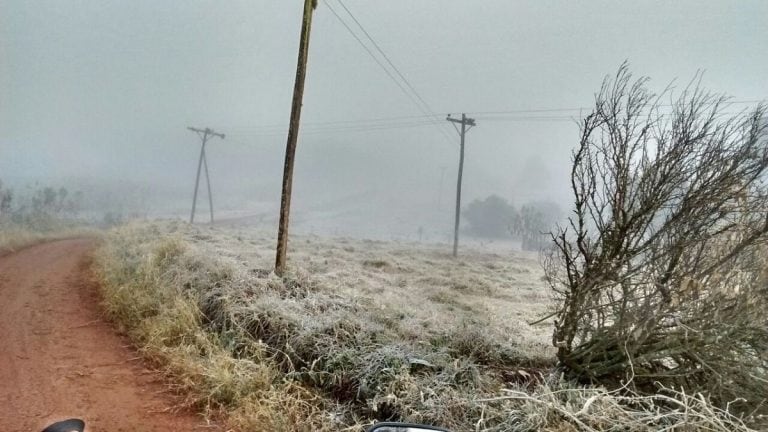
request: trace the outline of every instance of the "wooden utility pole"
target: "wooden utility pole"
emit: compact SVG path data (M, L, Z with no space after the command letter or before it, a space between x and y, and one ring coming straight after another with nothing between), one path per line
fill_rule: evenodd
M474 119L466 117L466 114L462 114L461 120L452 118L449 114L446 119L447 121L461 124L461 129L456 128L460 136L460 154L457 186L455 216L453 255L455 258L458 252L459 230L460 221L461 199L462 179L465 148L465 136L467 131L476 124Z
M312 20L314 10L317 5L317 0L305 0L303 14L296 74L285 157L281 199L280 215L276 253L275 273L280 276L284 274L286 263L288 233L294 159L297 144L302 106Z
M213 223L214 219L213 212L212 195L209 176L205 147L208 141L209 137L217 137L224 139L225 135L221 133L218 133L209 128L201 129L192 127L188 127L188 129L198 134L202 142L196 177L193 199L192 208L190 218L190 223L193 223L196 209L196 204L199 187L199 183L202 165L204 165L209 200L210 214L210 222Z

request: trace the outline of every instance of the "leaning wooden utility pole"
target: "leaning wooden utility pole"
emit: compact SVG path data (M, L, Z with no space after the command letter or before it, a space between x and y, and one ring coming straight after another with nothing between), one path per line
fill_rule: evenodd
M460 154L458 175L456 200L454 233L453 256L456 257L458 252L459 230L460 220L461 198L462 181L465 146L465 136L467 131L476 124L474 119L466 117L466 114L462 114L461 120L455 119L449 115L446 119L448 121L461 124L461 128L459 132L460 138Z
M204 164L205 168L205 173L209 200L210 214L210 222L213 223L214 219L213 212L212 195L208 170L207 160L205 152L205 147L208 141L209 137L217 137L224 139L225 135L221 133L218 133L208 128L203 129L188 127L187 129L197 133L202 142L200 155L198 165L194 191L192 207L190 218L190 223L193 223L194 221L201 169Z
M305 0L304 7L297 65L290 120L285 156L278 235L276 254L275 273L280 276L284 274L286 261L290 207L295 150L297 145L305 79L313 12L317 5L317 0Z

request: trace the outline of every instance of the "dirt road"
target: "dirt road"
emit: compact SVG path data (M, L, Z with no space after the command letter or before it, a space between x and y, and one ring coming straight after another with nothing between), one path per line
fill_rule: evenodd
M190 414L169 413L174 401L156 375L144 369L137 355L101 316L97 290L88 273L88 253L93 250L94 241L78 239L59 241L35 246L0 257L0 431L40 431L46 423L64 418L79 417L86 420L88 430L109 432L219 430L208 426L199 418Z

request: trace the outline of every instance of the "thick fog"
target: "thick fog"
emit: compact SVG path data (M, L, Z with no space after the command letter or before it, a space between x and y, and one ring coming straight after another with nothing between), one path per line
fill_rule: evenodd
M573 1L342 0L430 108L432 123L347 31L330 7L354 30L357 25L336 0L319 1L314 20L295 174L292 223L300 230L375 237L414 235L421 226L434 238L447 239L451 234L460 138L444 117L465 112L478 122L467 134L463 203L496 194L517 205L532 201L553 201L567 208L569 152L579 139L575 119L589 107L604 77L627 59L634 74L651 76L651 86L660 90L675 79L683 87L699 69L705 71L702 86L734 96L734 110L768 97L768 2L761 1ZM0 180L20 189L36 182L83 191L92 201L119 211L146 216L188 217L201 141L186 126L211 127L227 136L210 140L207 154L218 219L242 218L253 223L274 224L277 212L303 1L50 1L0 0ZM206 221L207 203L203 186L199 220Z

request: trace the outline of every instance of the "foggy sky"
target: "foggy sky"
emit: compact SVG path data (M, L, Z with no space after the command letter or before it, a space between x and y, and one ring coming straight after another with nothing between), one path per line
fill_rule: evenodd
M225 141L213 140L208 151L213 185L222 208L258 207L258 203L277 201L295 68L302 0L224 1L50 1L0 0L0 179L21 183L37 179L117 180L180 192L179 200L189 200L200 143L186 126L211 126L227 134ZM768 98L768 1L623 1L397 0L383 1L343 0L437 114L468 112L479 124L468 133L464 188L466 201L496 193L517 203L533 199L565 200L568 161L578 133L574 122L566 120L496 120L481 112L588 107L603 78L627 59L634 74L651 76L651 86L660 90L676 77L682 86L700 69L705 71L703 86L744 101ZM458 154L458 136L442 119L439 125L368 131L311 132L299 137L294 200L300 208L321 208L346 197L374 196L382 208L443 207L450 222ZM302 120L304 124L422 115L320 1L315 15ZM518 116L579 116L578 110Z

